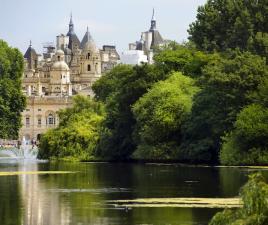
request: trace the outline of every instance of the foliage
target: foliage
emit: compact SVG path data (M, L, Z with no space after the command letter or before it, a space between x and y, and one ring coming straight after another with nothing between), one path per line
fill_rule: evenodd
M208 62L211 56L195 49L195 47L187 45L180 45L176 43L172 42L167 46L156 54L155 53L154 60L155 62L158 67L165 71L165 73L168 73L172 71L179 71L188 76L197 77L201 75L201 70Z
M202 91L195 97L191 116L185 124L185 131L184 140L180 148L187 152L189 160L193 161L212 162L217 162L221 141L221 137L227 132L231 131L237 115L243 107L253 102L252 94L267 76L268 70L264 59L258 56L247 53L242 53L238 51L234 51L221 55L215 55L214 59L209 62L207 66L203 69L203 73L199 83L202 87Z
M222 163L228 165L247 164L251 164L255 165L260 164L267 164L268 162L268 108L262 106L257 104L253 104L247 107L246 107L239 113L236 121L234 126L234 130L225 136L223 145L221 151L220 158Z
M22 93L21 80L23 69L24 62L22 54L20 53L18 49L9 47L7 43L1 40L0 41L0 138L13 139L17 138L19 129L21 126L21 113L24 109L26 105L26 99Z
M106 157L116 159L128 159L135 149L136 146L132 138L132 133L136 122L130 107L156 82L164 79L167 75L153 65L143 64L145 65L130 67L132 66L121 65L117 66L113 70L102 77L93 85L93 89L96 95L96 99L100 99L106 103L107 116L104 122L104 129L103 127L98 153L102 157Z
M189 39L195 43L198 48L207 51L224 51L229 48L233 49L237 48L255 53L267 57L268 49L268 32L267 19L268 4L267 0L254 0L250 1L246 0L208 0L206 4L198 8L197 19L194 23L191 24L188 31L190 35Z
M98 80L94 83L92 88L93 88L95 95L95 99L101 101L106 102L107 98L117 91L120 87L121 81L123 82L123 80L127 77L132 76L130 75L134 72L131 66L127 65L118 65L110 71L105 74Z
M104 110L102 105L86 97L79 96L75 96L73 99L74 103L73 107L62 110L59 113L60 119L60 123L58 128L50 130L43 135L40 142L38 158L44 159L53 158L68 158L80 160L85 160L94 159L96 151L96 147L98 143L99 139L99 133L102 122L104 118Z
M172 74L169 78L163 81L160 81L153 85L151 89L136 102L133 106L133 112L137 122L135 132L134 134L138 148L133 155L137 158L148 159L173 159L175 156L174 150L180 141L182 132L181 129L182 124L191 111L193 95L197 93L198 89L194 84L194 80L177 72Z
M268 195L268 185L264 181L264 179L260 173L256 173L258 174L253 174L249 176L249 180L246 185L242 188L241 195L243 202L243 208L235 210L225 210L222 212L216 214L213 218L209 224L212 225L266 225L268 222L268 203L267 199Z

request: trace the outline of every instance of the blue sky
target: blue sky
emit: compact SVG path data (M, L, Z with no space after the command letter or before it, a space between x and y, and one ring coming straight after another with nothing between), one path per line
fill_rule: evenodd
M200 5L204 4L207 0L44 0L0 0L0 39L5 39L11 46L18 47L24 54L29 44L29 40L32 40L33 46L38 52L42 52L42 43L49 42L54 42L57 35L62 33L67 34L70 15L72 11L75 31L81 40L88 24L91 33L99 48L105 44L117 45L118 52L128 49L128 43L133 42L139 39L141 32L149 29L153 6L156 11L157 27L164 38L181 42L187 39L187 31L189 24L195 20L197 8Z

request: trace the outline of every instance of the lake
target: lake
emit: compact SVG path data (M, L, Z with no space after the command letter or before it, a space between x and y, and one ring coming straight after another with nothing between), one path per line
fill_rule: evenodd
M254 169L240 168L198 167L173 164L123 164L101 163L67 163L45 162L27 161L11 159L0 159L0 172L21 171L69 171L75 173L43 174L23 174L11 176L0 176L0 225L82 225L87 224L100 225L205 225L220 209L198 208L156 207L117 207L108 201L141 198L171 198L184 197L225 198L238 196L240 187L247 181L247 174L254 172ZM268 177L268 171L263 170L264 175Z

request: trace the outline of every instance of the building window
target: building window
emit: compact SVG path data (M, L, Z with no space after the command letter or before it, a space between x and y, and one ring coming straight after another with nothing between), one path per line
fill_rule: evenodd
M38 127L41 127L42 121L40 117L38 119Z
M30 109L26 109L26 111L30 111Z
M88 60L90 57L90 53L88 53Z
M58 56L58 61L60 61L60 56Z
M47 118L47 125L52 126L50 125L55 125L55 116L54 118L53 114L49 114Z
M91 71L91 66L89 64L87 67L88 72L89 71Z
M42 111L39 107L38 111Z
M26 117L26 127L29 127L30 125L30 118L28 117Z

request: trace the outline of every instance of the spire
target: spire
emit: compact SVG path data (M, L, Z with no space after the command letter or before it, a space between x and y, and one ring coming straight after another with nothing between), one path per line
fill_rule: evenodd
M156 21L155 16L155 9L153 7L153 13L151 21Z
M74 25L72 19L72 11L70 15L69 29L69 33L73 33L74 31Z
M70 26L72 24L73 26L72 15L72 11L70 14L70 24L69 22Z
M68 48L72 50L75 48L80 46L80 42L74 31L74 26L72 18L72 12L70 15L69 30L67 34L68 38L69 36L69 41Z
M30 39L30 43L29 47L32 47L32 41Z
M88 25L87 27L86 34L87 34L87 38L90 39L91 38L91 34L90 36Z
M156 30L156 23L155 14L155 10L153 7L153 12L152 16L151 23L150 31L155 30Z

